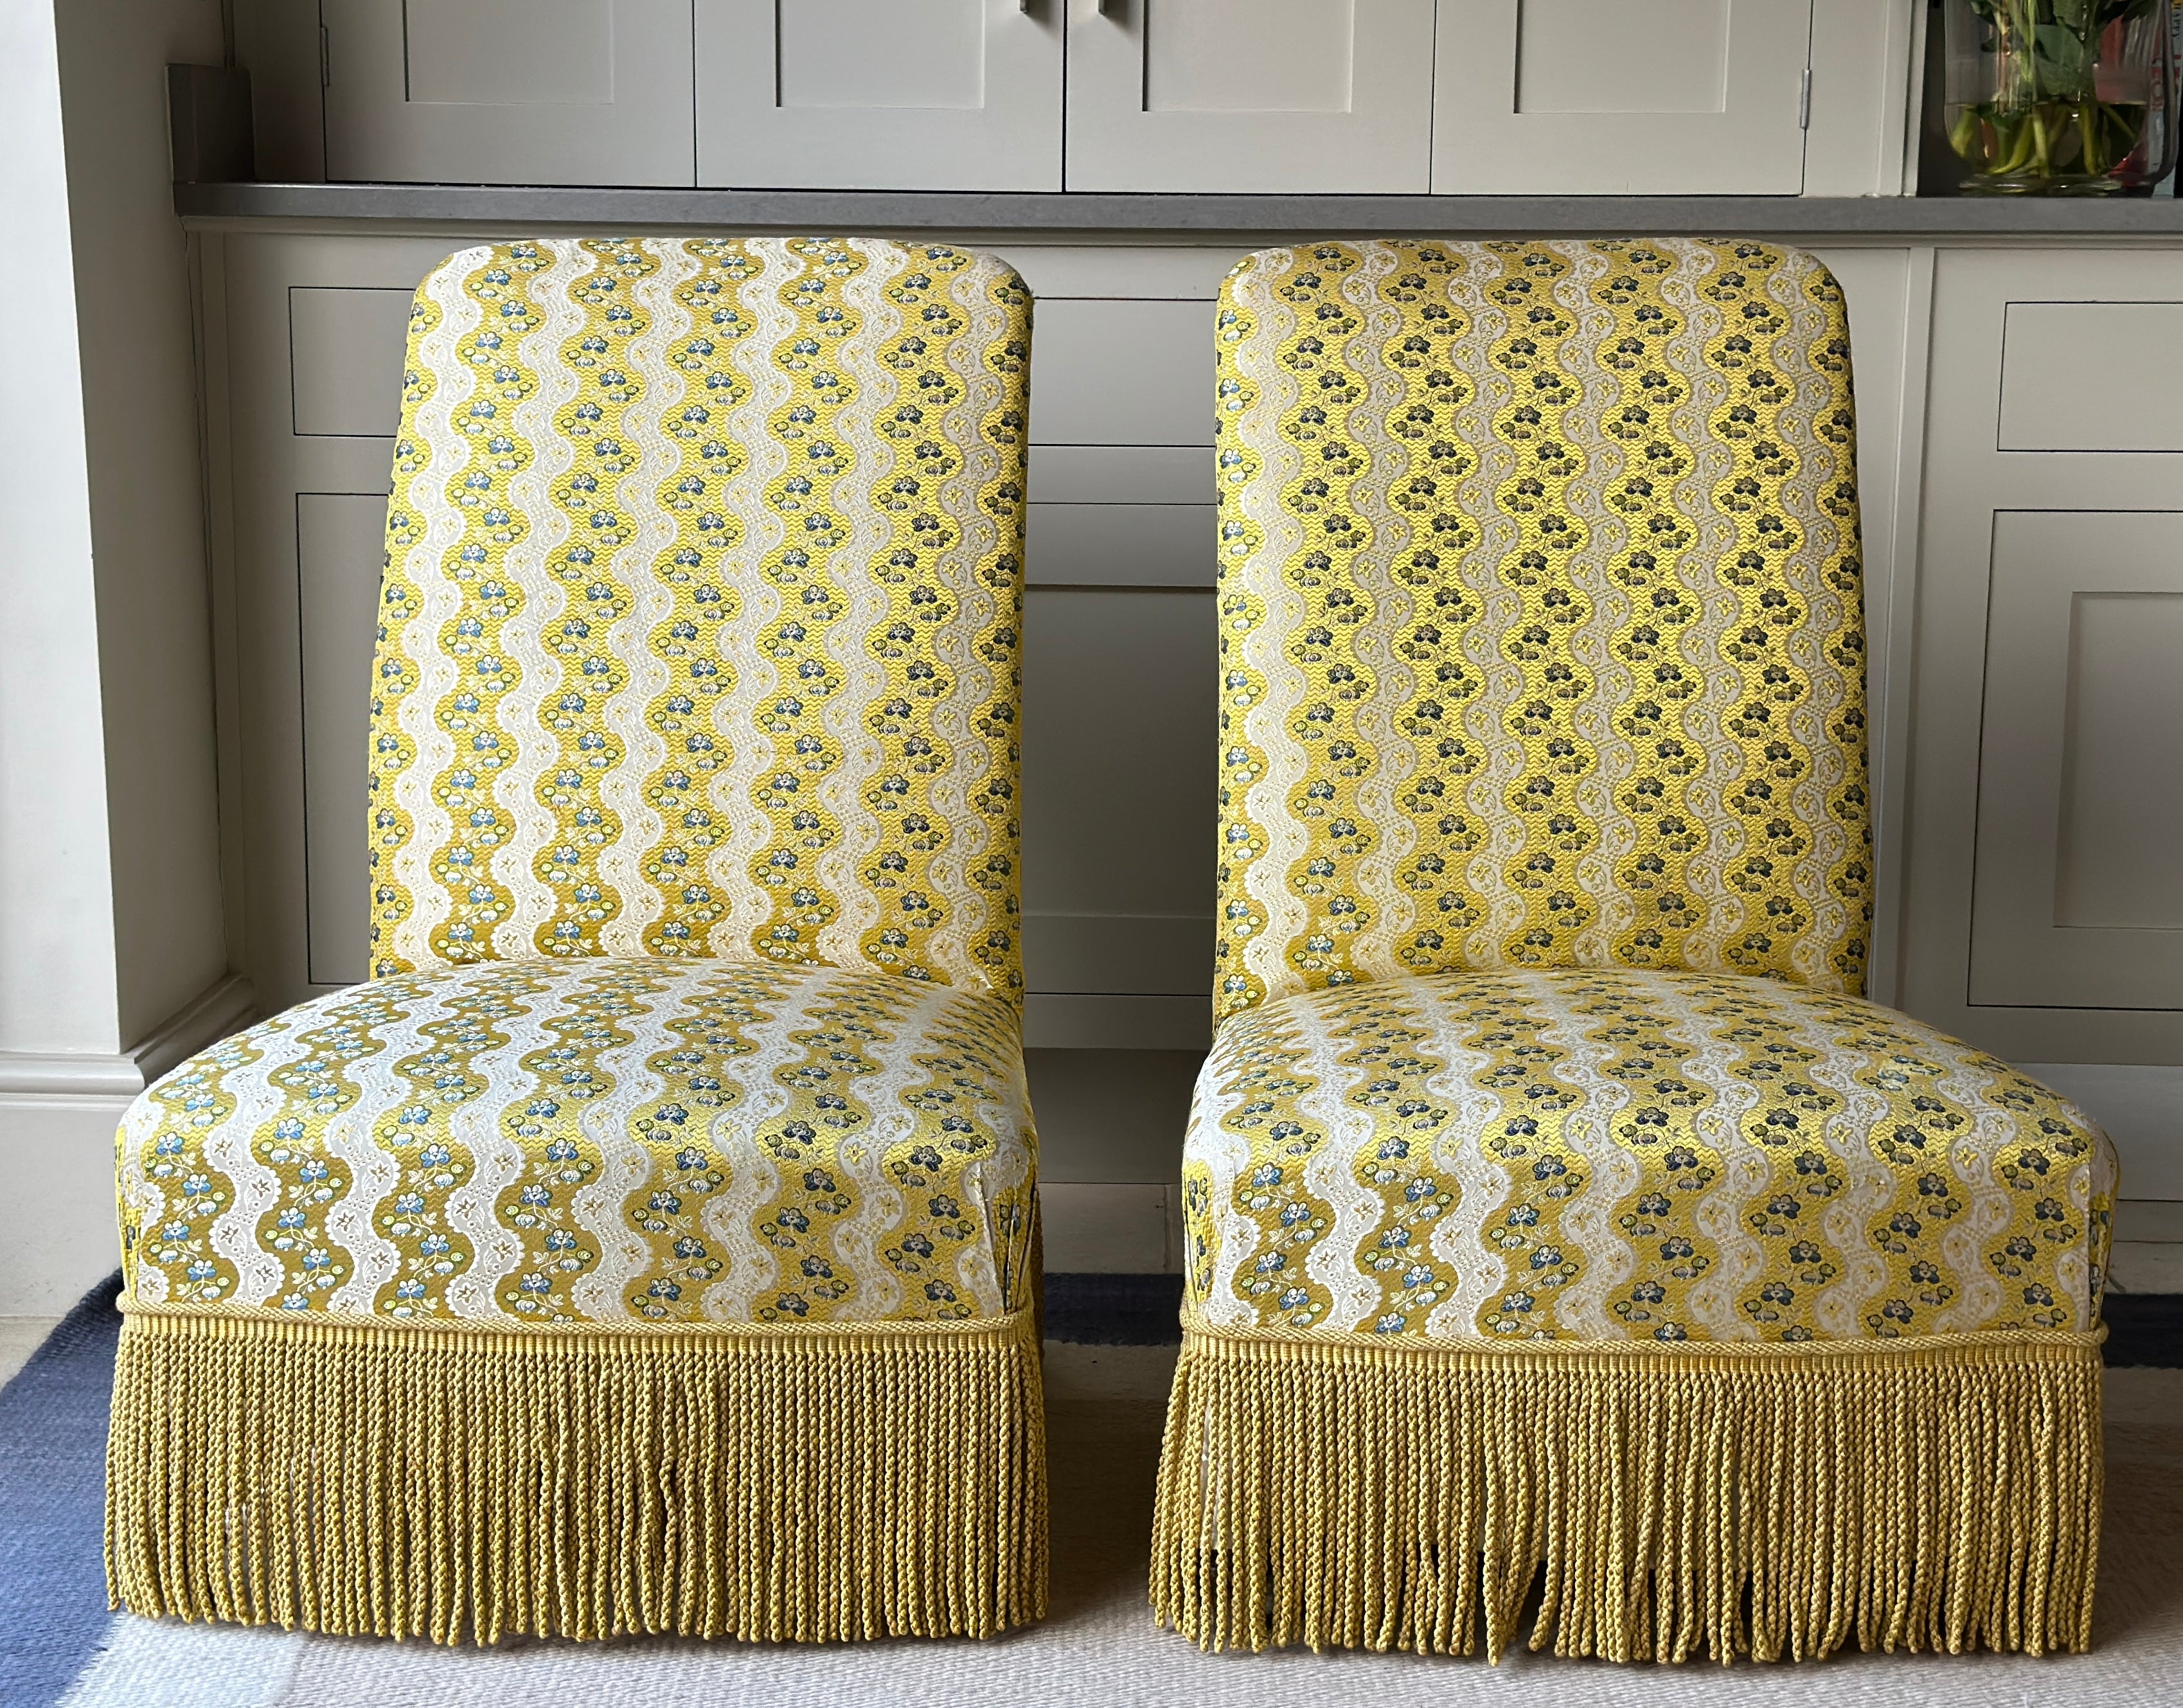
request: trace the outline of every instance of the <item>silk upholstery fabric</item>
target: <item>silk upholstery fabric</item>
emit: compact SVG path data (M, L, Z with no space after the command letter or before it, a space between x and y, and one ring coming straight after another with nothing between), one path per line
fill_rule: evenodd
M180 1067L134 1106L119 1139L120 1196L131 1297L146 1303L519 1323L938 1321L1003 1317L1028 1304L1034 1146L1019 1052L1017 724L1029 294L1005 265L969 251L853 239L582 240L517 242L455 254L419 287L411 322L374 680L370 782L374 979L256 1026Z
M1223 763L1219 1013L1294 990L1452 968L1622 965L1779 974L1820 990L1861 988L1870 896L1860 591L1847 330L1839 289L1809 257L1757 244L1328 244L1252 256L1225 282L1218 310Z
M2112 1145L2056 1095L1931 1029L1862 1001L1871 887L1853 418L1847 318L1839 287L1811 257L1763 243L1325 243L1247 257L1224 286L1218 313L1222 746L1219 1039L1200 1083L1185 1154L1191 1312L1208 1328L1360 1331L1417 1339L1821 1339L2097 1327L2114 1183Z
M1615 968L1431 974L1294 994L1234 1017L1222 1029L1201 1083L1185 1173L1192 1306L1211 1328L1274 1325L1443 1339L1814 1340L2096 1327L2114 1183L2111 1148L2072 1106L2029 1078L1907 1017L1852 997L1773 979Z
M595 955L392 975L307 1004L214 1047L164 1079L133 1108L122 1135L134 1297L147 1303L215 1303L403 1320L440 1317L559 1323L942 1321L1003 1317L1027 1302L1033 1152L1014 1013L1003 1001L875 969Z
M972 252L847 239L535 242L456 256L419 289L414 312L376 668L372 775L375 970L536 955L686 954L885 968L1014 997L1019 992L1016 745L1029 293L1004 265Z

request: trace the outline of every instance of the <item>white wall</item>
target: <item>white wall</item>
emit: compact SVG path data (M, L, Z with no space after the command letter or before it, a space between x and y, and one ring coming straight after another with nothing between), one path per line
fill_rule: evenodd
M0 541L0 1163L15 1185L19 1239L0 1251L0 1316L61 1311L116 1263L110 1188L113 1124L142 1076L137 1048L227 978L219 881L211 657L192 320L184 236L171 208L164 65L219 61L222 46L218 0L0 0L0 224L12 241L11 332L0 374L0 458L12 497ZM233 1016L233 1001L203 1009L215 1025Z
M119 1049L91 520L54 14L42 0L7 0L0 5L0 222L16 258L9 293L13 331L0 370L0 458L14 499L0 535L0 594L8 617L0 637L0 1051L110 1052Z

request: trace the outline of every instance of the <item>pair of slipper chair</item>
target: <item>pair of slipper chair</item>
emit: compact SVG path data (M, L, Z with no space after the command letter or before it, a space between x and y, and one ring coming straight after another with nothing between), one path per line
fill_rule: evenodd
M1220 1023L1184 1142L1188 1288L1150 1567L1158 1613L1206 1646L1337 1645L1499 1654L1536 1599L1532 1646L1610 1658L1823 1655L1844 1644L2080 1650L2088 1641L2101 1502L2099 1312L2114 1178L2111 1146L2078 1111L2002 1063L1861 998L1872 881L1850 357L1841 292L1809 257L1763 244L1326 242L1247 258L1218 304ZM373 978L218 1044L145 1093L118 1141L126 1282L108 1479L111 1591L138 1612L453 1640L652 1633L797 1640L995 1633L1043 1614L1047 1555L1035 1141L1019 1050L1018 724L1030 295L1004 263L959 248L851 239L553 240L456 254L415 297L380 607L369 778Z

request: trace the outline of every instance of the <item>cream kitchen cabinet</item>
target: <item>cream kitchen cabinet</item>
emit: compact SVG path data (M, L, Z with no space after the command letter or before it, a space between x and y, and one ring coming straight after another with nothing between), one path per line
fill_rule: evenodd
M1805 145L1804 100L1814 0L1439 0L1432 180L1436 192L1797 194L1803 187Z
M2183 1012L2183 254L2171 249L1944 249L1936 267L1902 946L1902 1006L2048 1078L2097 1107L2114 1085L2162 1073L2171 1125L2182 1089ZM2131 1196L2183 1196L2183 1156L2125 1146ZM2144 1178L2137 1156L2161 1156L2157 1178Z
M696 0L697 182L705 186L1057 191L1062 187L1062 0Z
M972 191L1314 194L1900 193L1922 8L1910 0L234 0L238 50L254 78L261 171L275 177L369 181Z
M689 186L694 178L691 0L319 0L326 177L338 180ZM303 67L277 67L292 81Z
M1080 191L1158 191L1423 192L1429 187L1432 114L1433 0L1070 0L1067 105L1067 187Z

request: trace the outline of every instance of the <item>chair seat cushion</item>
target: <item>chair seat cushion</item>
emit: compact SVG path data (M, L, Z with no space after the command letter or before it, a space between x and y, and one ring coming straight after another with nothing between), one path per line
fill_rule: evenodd
M2085 1115L2033 1079L1906 1016L1864 1001L1763 979L1669 972L1569 970L1437 975L1328 987L1280 999L1227 1020L1201 1078L1185 1156L1191 1311L1204 1326L1367 1332L1428 1339L1851 1340L2011 1329L2084 1331L2097 1326L2115 1173L2112 1145Z
M303 1004L192 1057L138 1099L119 1134L124 1235L131 1297L143 1303L536 1323L941 1322L1004 1315L1028 1303L1034 1156L1014 1010L1004 1001L878 970L599 957L574 961L495 962L386 978Z

